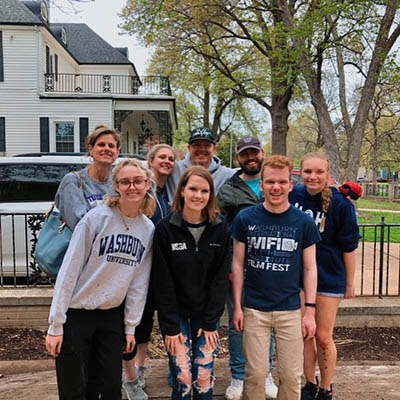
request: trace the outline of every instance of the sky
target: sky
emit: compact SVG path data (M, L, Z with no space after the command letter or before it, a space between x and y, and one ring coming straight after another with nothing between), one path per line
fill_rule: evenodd
M117 25L123 21L117 16L126 3L126 0L103 0L85 1L82 3L74 2L72 7L68 0L50 0L51 7L50 10L50 22L70 22L85 23L111 45L115 47L129 47L129 59L134 63L139 75L145 75L146 64L149 60L151 55L150 49L142 47L134 37L126 35L119 35L120 30Z

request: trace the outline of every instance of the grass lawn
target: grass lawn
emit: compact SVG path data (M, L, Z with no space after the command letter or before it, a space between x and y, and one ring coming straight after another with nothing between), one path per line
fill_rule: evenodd
M357 204L358 208L378 209L383 210L395 210L400 211L400 202L391 202L383 200L375 200L361 198L361 199L357 200ZM399 220L400 222L400 217Z
M400 219L400 214L387 212L383 213L379 212L375 212L359 211L358 222L360 225L365 224L381 224L381 216L384 215L385 219L385 224L398 224L399 226L393 227L390 228L390 243L400 243ZM373 242L375 237L375 227L366 227L364 233L360 227L360 233L365 236L365 241L369 242ZM380 226L377 229L377 239L375 240L380 240ZM388 227L385 230L385 243L388 239Z

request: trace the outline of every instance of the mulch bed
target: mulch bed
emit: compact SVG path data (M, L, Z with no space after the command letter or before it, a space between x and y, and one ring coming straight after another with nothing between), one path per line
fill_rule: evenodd
M338 353L338 360L343 361L384 361L388 362L399 361L400 347L400 328L335 328L335 341L337 345ZM45 334L41 331L32 329L24 329L4 328L0 330L0 361L13 360L31 360L46 359L50 357L45 352L44 341ZM152 340L148 352L149 358L165 358L166 356L161 336L157 328L153 332ZM228 350L227 327L222 326L220 330L220 339L221 345L217 352L217 357L223 358L228 356Z

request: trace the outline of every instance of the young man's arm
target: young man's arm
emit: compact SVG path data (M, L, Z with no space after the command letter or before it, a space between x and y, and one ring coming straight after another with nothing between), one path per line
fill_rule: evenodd
M237 331L244 331L244 319L242 307L242 297L244 277L244 268L246 243L234 239L234 249L232 265L232 279L233 301L234 311L233 318L233 322L234 326Z
M305 303L315 304L316 300L317 280L316 250L315 244L303 249L302 256L304 272L304 280L303 278L304 287ZM305 306L305 311L303 317L302 324L303 336L306 340L314 337L316 329L315 316L315 307Z

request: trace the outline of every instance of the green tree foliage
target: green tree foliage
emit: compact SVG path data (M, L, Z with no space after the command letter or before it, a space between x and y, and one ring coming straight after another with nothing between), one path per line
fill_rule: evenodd
M253 100L271 115L272 123L272 146L275 153L286 153L286 136L288 127L289 105L298 72L292 58L295 53L292 44L288 42L284 26L280 22L281 17L278 9L267 2L237 1L194 0L182 2L177 0L155 1L130 0L122 13L125 22L123 25L124 31L136 33L148 44L163 43L174 43L184 51L193 52L202 56L222 75L228 79L235 95L239 97L245 97Z
M283 21L301 53L300 67L309 91L312 104L316 112L324 141L324 145L332 163L334 175L339 181L344 178L355 179L360 162L361 150L368 114L378 80L389 54L398 38L400 31L398 11L400 5L397 0L360 0L356 2L345 0L341 1L321 1L303 2L301 8L292 7L299 2L278 1L281 7L285 9ZM338 108L330 113L325 88L333 86L337 88ZM346 142L342 151L336 129L340 120ZM358 86L360 90L359 100L352 111L349 99ZM332 69L336 75L331 74Z
M271 114L272 126L272 153L286 153L286 139L289 115L289 104L299 84L305 84L317 117L320 135L333 167L333 174L337 180L356 178L369 111L379 77L400 34L398 0L231 0L188 0L184 2L177 0L130 0L123 12L125 30L140 34L148 44L168 41L179 43L183 51L192 51L208 60L213 67L234 84L233 89L237 95L254 100ZM332 92L337 100L335 105L329 104ZM357 92L359 97L357 103L352 95Z
M399 87L395 73L391 78L391 83L387 82L383 84L378 85L370 110L362 150L362 161L364 166L373 173L373 180L376 182L378 170L385 168L394 171L398 171L400 166L400 156L399 152L400 144L400 108L398 100Z

